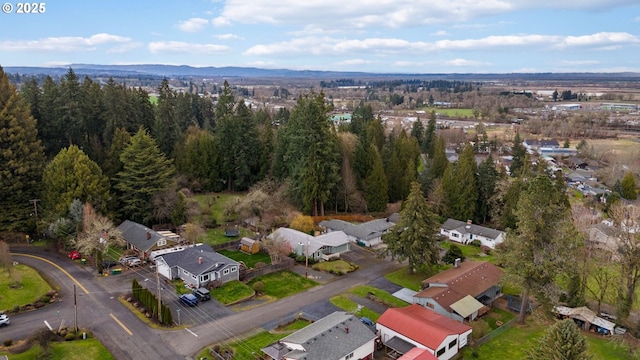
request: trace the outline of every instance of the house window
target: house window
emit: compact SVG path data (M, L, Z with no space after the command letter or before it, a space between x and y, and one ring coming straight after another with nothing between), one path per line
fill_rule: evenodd
M473 234L470 234L469 237L471 239L473 239Z
M452 235L454 238L458 238L459 236L459 234L457 233L452 233Z
M430 308L434 308L434 304L428 302L427 301L426 306Z
M224 275L228 275L230 271L228 270L230 269L224 269L223 273Z
M195 275L191 275L192 278L195 279L198 277Z
M345 357L345 360L349 360L349 359L353 358L354 355L355 354L351 353Z
M201 276L201 281L208 281L209 279L209 274L204 274L206 275Z
M455 339L449 343L448 348L451 349L457 345L457 339Z
M162 246L166 245L167 242L166 239L162 239L157 242L157 246Z
M237 267L233 266L235 267L231 267L231 272L236 272L237 271Z
M437 357L439 357L445 353L446 349L446 347L442 347L444 348L439 349L436 354Z
M443 233L448 234L449 232L449 230L447 230L443 229L443 231L442 229Z

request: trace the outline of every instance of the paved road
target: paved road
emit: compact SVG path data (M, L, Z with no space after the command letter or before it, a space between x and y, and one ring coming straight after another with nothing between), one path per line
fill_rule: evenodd
M61 254L50 252L38 247L12 247L13 259L38 269L58 285L62 299L57 303L35 311L12 316L12 325L3 329L2 338L22 339L46 320L55 328L63 321L70 327L74 325L73 280L77 281L76 288L78 308L78 325L91 331L117 359L190 359L207 345L238 338L260 327L270 328L283 320L301 312L316 318L320 318L338 309L328 302L329 298L355 286L365 284L375 280L379 282L380 275L402 266L387 259L378 259L365 249L357 248L348 254L349 260L360 264L360 270L345 276L319 279L328 282L282 300L243 310L237 313L212 301L193 308L184 308L170 297L176 297L174 290L166 287L163 294L174 313L174 320L178 321L176 309L180 309L180 321L188 327L180 330L164 331L149 328L117 300L118 296L129 291L133 276L150 289L155 289L154 273L146 269L127 270L123 275L98 277L90 267L79 266Z

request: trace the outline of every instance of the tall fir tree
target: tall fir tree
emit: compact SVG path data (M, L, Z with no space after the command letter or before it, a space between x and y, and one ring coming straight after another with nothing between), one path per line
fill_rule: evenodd
M559 321L547 328L543 336L535 341L534 345L527 352L526 360L589 360L593 357L587 354L588 346L585 338L578 327L572 319L567 319Z
M432 156L433 160L433 174L434 178L442 178L448 166L450 165L446 155L445 142L444 138L441 136L439 136L434 147L434 151Z
M446 216L463 221L476 219L476 208L478 203L479 193L477 182L477 169L473 147L468 144L461 153L458 162L447 168L443 177L442 184L444 192L444 197Z
M43 149L39 139L35 119L31 116L28 106L10 82L4 71L0 66L0 165L0 219L0 232L35 232L36 228L35 216L31 216L35 210L33 201L37 201L40 189L40 181L44 162Z
M369 146L368 156L372 165L371 171L367 177L365 182L366 186L366 192L365 190L368 211L377 212L384 211L386 208L388 200L388 181L384 171L382 159L375 146L373 144Z
M158 94L157 104L155 114L155 122L153 128L153 134L161 152L168 155L172 154L176 141L181 138L181 131L178 119L176 93L169 85L168 81L165 77L157 88Z
M520 175L520 173L525 165L526 154L526 150L523 145L519 132L517 131L513 141L512 152L512 162L509 168L509 172L512 177L516 177Z
M170 185L175 171L173 163L161 151L153 138L142 127L131 139L130 143L119 156L124 168L118 173L116 187L121 193L121 214L123 218L142 223L148 223L152 217L152 198Z
M430 267L436 264L438 260L437 233L437 229L439 225L435 215L431 210L426 200L423 195L419 184L415 182L411 184L411 190L409 195L405 201L400 212L400 221L387 233L382 236L387 248L388 253L395 259L399 261L408 261L408 271L411 275L415 270L425 266Z
M637 196L636 183L635 178L632 172L627 172L622 179L620 186L621 193L622 197L628 200L636 200Z
M492 214L491 203L492 199L496 193L496 185L499 177L499 173L490 154L486 159L482 161L478 167L478 201L476 221L485 224L489 221L491 212Z

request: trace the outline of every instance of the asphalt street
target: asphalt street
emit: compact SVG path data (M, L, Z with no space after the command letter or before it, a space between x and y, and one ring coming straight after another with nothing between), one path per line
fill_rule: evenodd
M348 260L356 263L360 266L359 270L341 277L330 277L318 279L321 284L306 291L278 301L246 308L238 307L231 309L211 300L190 308L179 303L174 289L160 281L163 300L171 307L175 323L181 321L180 330L156 330L147 326L118 301L118 297L130 291L132 278L136 278L144 286L155 292L156 282L154 270L148 267L124 270L121 275L98 276L95 269L72 261L64 255L36 247L11 247L13 259L38 269L56 285L61 296L60 301L35 311L11 315L12 324L0 330L0 339L24 339L37 328L45 327L45 320L54 328L64 321L65 326L74 327L74 310L73 291L76 284L77 313L78 327L90 330L117 359L191 359L203 348L209 345L238 338L259 328L269 329L301 313L308 318L319 319L337 310L327 299L355 286L371 283L391 287L381 276L385 273L403 266L389 259L379 259L367 250L356 247L347 254ZM305 267L298 267L297 271L303 271Z

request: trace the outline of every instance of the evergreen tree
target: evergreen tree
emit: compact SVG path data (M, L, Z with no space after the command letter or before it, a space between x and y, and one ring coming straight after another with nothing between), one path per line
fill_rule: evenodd
M491 200L494 196L496 192L496 184L498 180L499 174L495 166L492 156L490 154L486 159L481 162L478 168L478 201L476 221L487 224L489 216L492 212L491 207Z
M522 144L522 140L521 140L519 132L516 132L513 143L512 150L512 162L509 169L509 174L513 177L519 176L520 172L525 165L526 150Z
M51 159L65 146L65 133L62 124L58 119L60 110L58 107L60 92L59 87L51 77L47 75L42 87L42 105L41 118L37 120L38 134L43 143L46 158Z
M402 261L408 260L409 265L408 270L410 274L420 267L425 266L429 267L436 264L438 260L437 231L439 225L435 216L429 207L426 200L423 195L419 183L415 182L411 184L410 194L404 203L403 208L400 212L400 221L387 233L382 236L387 247L388 253L395 259Z
M554 286L556 277L563 272L565 268L571 265L574 255L584 243L573 231L565 194L557 189L550 177L546 175L539 175L529 181L527 188L520 196L516 209L517 223L515 230L508 232L498 256L508 275L522 290L522 306L520 312L519 323L524 324L526 309L530 295L535 295L538 302L544 306L549 304L549 289Z
M479 194L477 183L477 168L473 148L469 143L460 155L458 162L447 168L443 177L442 184L444 195L445 209L447 217L464 221L476 219L476 208L478 204Z
M155 118L155 123L153 127L153 134L157 142L159 149L165 154L171 154L176 143L181 136L181 132L178 119L176 93L170 87L166 77L157 88L158 96Z
M577 326L572 319L567 319L557 322L546 330L544 335L538 339L529 351L528 350L526 360L589 360L592 358L587 353L587 343L585 338Z
M436 147L436 143L438 139L436 132L436 125L437 127L436 118L436 113L433 109L430 114L429 118L425 132L424 139L422 146L422 152L427 154L429 158L433 158Z
M435 145L434 150L433 157L432 155L433 161L433 174L434 178L442 178L446 170L449 165L449 162L446 155L444 138L441 136L439 136Z
M131 139L130 143L119 156L124 168L118 173L116 187L120 191L122 204L121 209L123 218L142 223L146 223L152 217L152 198L170 185L175 170L172 161L166 158L150 135L144 129L140 129Z
M187 130L184 142L176 151L176 167L178 172L186 176L192 190L197 191L222 191L222 182L218 173L216 143L213 135L209 131L193 126Z
M621 193L622 197L628 200L636 200L637 198L636 184L634 176L632 172L627 172L622 179L620 186Z
M385 174L381 157L374 145L369 146L369 157L372 165L372 169L366 179L366 195L367 207L369 211L376 212L384 211L386 208L388 200L388 181Z
M425 141L425 130L424 125L420 119L419 117L412 125L411 136L415 138L417 141L421 149L423 148Z
M29 112L29 107L23 100L9 80L3 69L0 66L0 165L0 218L0 232L20 232L36 230L35 217L31 216L35 206L29 201L38 199L42 167L44 162L43 149L37 135L36 122Z
M66 74L60 81L60 92L56 102L57 114L55 120L59 124L57 128L62 129L64 136L64 145L69 146L74 144L82 146L81 140L87 131L81 109L82 96L79 81L77 75L70 67Z
M45 168L42 179L43 188L42 199L42 207L46 216L52 221L64 215L74 199L78 199L83 203L91 204L100 211L105 211L107 202L110 198L108 177L104 176L99 166L93 161L77 146L73 145L67 148L62 149Z

